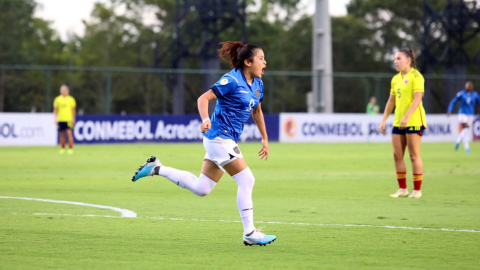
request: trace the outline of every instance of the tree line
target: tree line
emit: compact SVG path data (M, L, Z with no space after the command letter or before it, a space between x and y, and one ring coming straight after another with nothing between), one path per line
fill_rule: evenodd
M33 16L38 4L35 0L0 0L0 65L33 65L123 67L152 67L152 58L155 45L159 51L167 52L160 63L160 67L167 68L171 67L168 50L175 32L174 17L175 0L110 0L103 3L96 3L88 20L84 22L86 32L82 35L70 34L67 41L62 41L49 22ZM422 15L422 0L406 0L400 5L393 2L377 0L352 0L347 7L348 15L331 18L332 31L333 65L334 72L377 72L394 74L392 63L395 48L408 45L420 53ZM300 0L262 0L258 1L247 1L247 21L246 30L248 43L260 45L264 49L269 70L296 71L311 71L312 17L299 4ZM112 113L152 113L171 112L171 98L172 75L164 77L154 73L111 73L111 103ZM42 71L0 69L0 111L46 111L46 73ZM58 95L59 85L68 84L77 100L77 107L85 113L104 113L106 101L106 73L79 71L74 72L54 71L51 75L52 96ZM352 78L335 78L334 83L334 111L339 112L364 112L366 96L375 94L388 98L389 80L366 82L364 77ZM265 78L266 92L271 90L272 113L284 111L306 111L306 95L311 89L311 78L292 76ZM196 113L196 99L203 89L199 89L200 75L186 75L186 91L185 100L187 113ZM221 34L221 40L239 40L241 35L241 27L236 27ZM199 59L187 59L184 68L198 69L201 65ZM447 0L431 0L433 7L441 8ZM153 14L154 20L145 23L145 13ZM225 62L221 68L229 69ZM164 79L168 80L164 89ZM164 97L168 99L166 103L162 101Z

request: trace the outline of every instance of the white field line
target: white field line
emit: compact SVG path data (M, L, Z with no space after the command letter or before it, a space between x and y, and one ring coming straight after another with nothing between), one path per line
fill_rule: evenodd
M113 211L120 212L122 217L126 217L133 218L137 217L136 213L130 210L120 208L116 207L100 205L91 204L80 202L63 201L57 200L45 199L37 198L15 197L4 196L0 196L0 199L16 199L23 200L38 201L56 203L64 204L68 204L84 206L93 207L97 208L113 210Z
M256 221L254 223L261 224L272 224L287 225L310 226L339 227L352 227L375 228L397 229L406 230L433 231L457 232L480 233L478 230L464 229L435 228L410 227L402 226L376 225L352 224L333 224L311 223L280 222ZM160 217L142 217L139 219L154 219L159 220L182 221L209 222L241 223L241 221L223 220L216 220L198 219L190 218L192 219L182 218ZM86 214L82 215L68 214L42 213L35 213L33 215L65 216L92 217L120 218L123 218L118 216L100 215ZM29 214L27 213L12 213L15 214Z
M343 227L358 227L377 228L398 229L413 230L436 231L462 232L480 233L480 231L475 230L463 229L434 228L409 227L404 226L374 225L352 224L333 224L311 223L303 223L287 222L259 221L255 221L255 223L262 224L269 224L290 225L313 226L320 226ZM178 218L158 217L146 217L152 219L171 220L192 221L219 222L234 223L238 223L242 221L218 220L191 219Z
M475 230L463 229L435 228L408 227L404 226L373 225L355 224L333 224L311 223L280 222L279 222L257 221L255 223L264 224L295 225L306 226L318 226L341 227L355 227L378 228L397 229L412 230L435 231L460 232L480 233L480 231ZM0 199L15 199L39 201L56 203L69 204L92 207L113 210L121 213L121 217L136 218L137 214L133 211L116 207L107 206L91 204L80 202L62 201L46 199L34 198L16 197L0 196ZM238 223L241 221L221 220L191 219L163 217L144 217L150 219L180 221L215 222ZM102 215L94 215L88 214L84 215L64 214L42 213L34 213L34 215L45 215L68 216L102 217L113 218L119 218L118 216Z

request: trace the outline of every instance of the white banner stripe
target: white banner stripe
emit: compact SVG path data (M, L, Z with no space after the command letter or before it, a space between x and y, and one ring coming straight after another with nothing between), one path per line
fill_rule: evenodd
M57 139L58 135L57 127L54 122L54 113L0 113L0 146L52 146L57 145Z
M366 142L390 142L394 118L392 115L387 119L386 126L387 135L380 134L379 128L382 118L381 114L374 116L365 114L339 113L332 114L314 113L281 113L279 123L279 141L283 143L317 143L333 142L337 143ZM427 127L424 131L424 136L421 142L447 142L454 141L458 135L458 121L455 116L447 118L447 115L433 114L426 115Z

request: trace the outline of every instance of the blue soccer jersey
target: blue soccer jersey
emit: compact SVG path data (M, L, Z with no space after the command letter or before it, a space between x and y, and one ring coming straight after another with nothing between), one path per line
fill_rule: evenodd
M470 115L474 115L475 113L475 103L476 103L480 105L480 98L477 92L473 91L470 92L470 93L465 90L459 91L455 98L451 101L448 108L448 111L450 114L456 102L461 101L460 108L458 113L461 114Z
M226 139L231 139L237 142L240 136L243 131L244 125L250 116L253 109L257 107L263 98L264 87L262 80L258 78L254 78L253 83L250 85L244 76L242 69L232 69L230 72L222 76L220 80L211 87L217 98L215 109L211 117L212 127L204 135L207 139L212 139L219 136Z

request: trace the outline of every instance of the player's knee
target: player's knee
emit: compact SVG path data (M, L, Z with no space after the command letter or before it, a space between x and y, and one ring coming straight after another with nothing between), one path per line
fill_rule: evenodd
M394 152L396 151L393 152L394 160L399 161L399 160L403 160L403 155L402 153Z
M209 194L209 191L208 193L206 192L200 192L196 194L197 196L202 197L203 197Z
M202 174L201 174L197 182L197 185L194 193L198 196L203 197L211 193L211 192L214 188L216 186L216 182L212 180L206 176Z
M255 178L253 177L253 173L252 176L249 183L248 182L248 187L251 189L253 189L255 182Z
M255 183L255 178L252 172L248 166L246 169L235 175L233 177L237 183L240 191L241 190L247 191L250 190L250 192L253 188Z
M410 158L411 161L414 162L420 160L420 156L419 153L416 153L414 152L409 154Z
M238 188L238 192L239 192L243 194L250 194L252 193L254 184L252 183L253 184L248 183L250 184L239 185Z
M213 189L205 188L201 188L203 189L199 189L196 193L197 196L202 197L207 196L212 190Z
M247 169L245 169L245 177L242 179L245 181L242 181L242 186L248 189L253 189L255 182L255 178L253 174L249 168L247 166Z
M419 155L415 153L410 153L410 160L413 162L417 161L419 159Z

